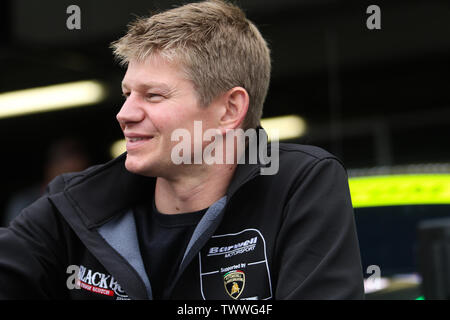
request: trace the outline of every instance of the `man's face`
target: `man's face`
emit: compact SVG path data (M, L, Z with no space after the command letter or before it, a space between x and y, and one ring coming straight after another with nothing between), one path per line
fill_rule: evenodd
M122 90L126 99L117 117L126 139L127 158L125 165L128 170L137 174L170 178L180 171L181 167L174 164L171 159L172 147L179 142L171 142L171 134L176 129L183 128L189 130L193 139L194 120L202 121L204 130L214 124L214 114L212 109L199 106L197 97L192 82L185 79L180 66L174 63L169 63L158 55L143 62L131 60L122 83Z

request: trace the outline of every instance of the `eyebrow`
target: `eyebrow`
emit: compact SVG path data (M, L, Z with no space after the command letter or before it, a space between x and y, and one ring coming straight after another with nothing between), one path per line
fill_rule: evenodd
M170 87L167 84L159 82L149 82L145 83L142 83L137 85L138 89L143 89L158 88L163 90L164 91L170 91ZM123 82L121 83L122 89L129 89L129 87L126 82Z

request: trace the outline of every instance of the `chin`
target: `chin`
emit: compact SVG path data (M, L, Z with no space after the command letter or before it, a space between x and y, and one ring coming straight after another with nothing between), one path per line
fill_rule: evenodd
M145 170L146 165L146 161L135 156L128 154L125 162L125 166L127 170L133 173L142 175Z
M159 167L158 163L156 161L152 161L152 159L143 159L139 157L130 155L128 154L125 162L125 166L128 171L135 174L151 177L155 177L158 176L158 172L157 168Z

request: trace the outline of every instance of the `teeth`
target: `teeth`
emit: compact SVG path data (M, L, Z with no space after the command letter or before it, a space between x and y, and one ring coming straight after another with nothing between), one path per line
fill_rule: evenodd
M130 143L131 142L134 142L142 140L144 140L144 138L129 138Z

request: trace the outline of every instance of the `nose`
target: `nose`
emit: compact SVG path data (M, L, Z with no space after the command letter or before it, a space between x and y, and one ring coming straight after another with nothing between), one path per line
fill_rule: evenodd
M130 94L122 106L119 112L116 116L116 118L121 126L124 126L128 124L140 122L144 119L145 115L144 111L140 105L138 98L134 94Z

